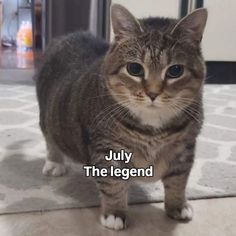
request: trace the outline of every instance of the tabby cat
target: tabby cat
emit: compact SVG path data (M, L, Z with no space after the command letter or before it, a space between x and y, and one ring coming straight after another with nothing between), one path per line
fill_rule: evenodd
M197 137L200 131L203 119L202 94L204 80L206 73L200 45L207 18L207 9L199 9L180 20L159 18L136 19L127 9L120 5L114 4L111 9L111 17L114 34L114 41L110 44L85 32L79 32L64 36L53 41L47 50L43 64L38 74L37 83L37 93L40 110L40 125L46 141L48 153L43 173L54 176L62 176L66 171L63 160L63 155L67 156L80 163L109 169L110 165L121 168L144 168L154 165L154 176L142 180L149 181L163 180L165 192L165 208L168 216L177 220L192 220L192 207L186 202L185 191L188 178L194 159L194 151ZM108 176L109 177L94 177L101 196L101 205L102 209L101 222L106 227L117 230L125 228L127 224L127 192L130 181L126 181L121 178ZM106 161L104 157L111 150L118 152L122 149L133 153L131 161L127 164L123 161Z

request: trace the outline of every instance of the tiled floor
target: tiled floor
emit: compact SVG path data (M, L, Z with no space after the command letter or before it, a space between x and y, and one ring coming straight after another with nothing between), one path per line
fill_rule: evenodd
M0 216L0 235L3 236L117 236L139 236L143 235L152 236L205 236L236 236L236 226L235 222L236 218L236 198L221 198L223 199L200 200L191 202L194 208L194 219L189 223L178 223L166 217L163 208L163 204L151 204L135 205L130 207L130 224L128 229L123 231L117 232L103 228L98 222L99 214L99 209L95 208L78 209L70 210L64 210L40 213L31 213L7 215Z

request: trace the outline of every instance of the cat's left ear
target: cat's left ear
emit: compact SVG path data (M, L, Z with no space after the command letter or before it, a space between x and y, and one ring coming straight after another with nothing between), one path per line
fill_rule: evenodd
M205 27L207 20L208 13L206 8L199 8L183 18L178 22L172 31L171 34L176 35L178 35L178 37L181 37L181 35L186 35L186 32L194 41L201 42L202 37Z
M124 7L118 4L113 4L111 8L111 18L113 29L115 36L115 37L118 41L120 38L125 38L139 35L142 31L142 29L138 20Z

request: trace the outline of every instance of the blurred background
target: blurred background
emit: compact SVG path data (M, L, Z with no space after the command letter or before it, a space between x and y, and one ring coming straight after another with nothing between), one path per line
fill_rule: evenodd
M225 1L219 0L147 0L143 1L129 0L0 0L0 36L1 41L0 60L0 66L3 68L31 68L35 67L42 57L42 53L52 38L78 30L89 30L95 35L110 40L112 36L110 24L109 11L111 3L119 3L125 6L137 17L159 16L179 18L184 16L199 7L206 7L209 12L209 18L203 40L203 52L207 62L208 72L207 83L236 83L236 77L236 0L230 0Z

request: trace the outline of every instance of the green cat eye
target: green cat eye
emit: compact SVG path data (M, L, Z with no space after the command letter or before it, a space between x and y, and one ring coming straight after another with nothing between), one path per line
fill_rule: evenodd
M127 71L130 75L135 76L139 76L139 77L144 75L144 68L138 63L127 63Z
M177 78L183 75L184 71L184 66L182 65L173 65L169 67L166 73L166 77L169 78Z

